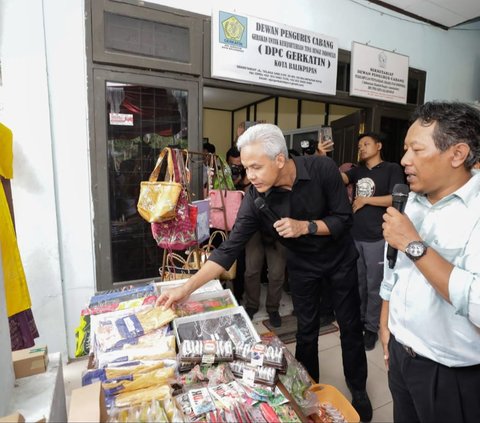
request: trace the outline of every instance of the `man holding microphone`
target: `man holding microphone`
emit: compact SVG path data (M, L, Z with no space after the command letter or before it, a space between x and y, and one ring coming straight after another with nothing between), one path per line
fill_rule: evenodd
M411 190L404 214L390 206L384 216L383 235L390 247L398 250L397 263L385 260L384 273L380 294L383 299L380 327L380 333L393 401L394 422L480 422L480 174L472 172L472 167L480 160L480 112L473 107L460 103L443 103L431 102L419 107L414 115L404 143L405 153L401 161Z
M237 141L237 146L240 151L242 164L252 185L247 191L229 239L214 251L204 266L181 287L166 292L159 297L157 304L169 307L181 301L206 282L217 277L225 269L229 268L250 237L260 230L278 239L286 248L291 293L298 324L296 351L295 356L305 367L314 380L319 381L318 351L320 289L323 278L330 279L332 286L332 299L341 334L342 355L345 378L352 395L352 403L363 421L370 421L372 417L372 407L366 391L367 365L360 318L356 263L358 254L349 232L352 221L352 213L346 190L336 164L329 157L311 156L300 156L290 159L283 134L277 126L269 124L258 124L248 129Z

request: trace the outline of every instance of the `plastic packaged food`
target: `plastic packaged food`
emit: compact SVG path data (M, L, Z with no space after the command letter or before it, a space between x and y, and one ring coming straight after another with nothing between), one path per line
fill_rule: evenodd
M235 358L243 361L250 362L254 365L258 362L258 365L263 365L276 368L281 373L286 373L287 367L287 362L283 352L283 347L272 345L268 345L261 343L247 343L237 345L235 349Z
M242 361L237 360L228 364L233 374L238 377L242 377L244 381L248 384L256 383L265 384L270 386L274 386L277 381L277 374L276 370L272 367L264 366L258 366L254 367Z
M231 341L195 340L184 340L180 347L180 360L183 362L191 362L209 364L229 361L233 361L234 358L233 345Z

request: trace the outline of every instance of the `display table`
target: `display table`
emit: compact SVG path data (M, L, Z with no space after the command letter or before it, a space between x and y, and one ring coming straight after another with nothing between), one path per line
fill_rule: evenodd
M110 417L120 420L137 421L140 417L158 421L167 418L171 421L196 421L203 418L209 421L276 421L309 422L313 417L328 418L332 413L342 418L350 404L342 395L342 409L327 399L320 405L318 392L322 390L322 395L329 390L317 389L313 392L314 381L274 332L259 334L242 306L238 306L231 292L223 289L217 280L209 289L208 284L177 305L175 311L154 306L153 302L146 300L163 291L186 282L186 279L117 291L96 294L89 303L93 360L82 377L82 385L89 385L99 381L104 390L106 403Z

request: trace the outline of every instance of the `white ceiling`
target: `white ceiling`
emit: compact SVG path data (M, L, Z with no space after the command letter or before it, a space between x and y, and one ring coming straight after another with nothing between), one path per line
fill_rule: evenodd
M463 23L480 17L480 0L383 0L378 3L385 3L391 5L408 12L446 27L450 28Z

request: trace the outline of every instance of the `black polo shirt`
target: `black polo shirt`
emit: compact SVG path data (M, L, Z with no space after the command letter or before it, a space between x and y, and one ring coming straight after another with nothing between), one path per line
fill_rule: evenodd
M251 236L259 230L275 237L287 248L287 263L289 271L302 272L322 272L335 268L342 260L355 259L357 255L349 230L353 220L351 206L349 202L347 192L335 162L330 157L310 156L299 156L293 158L296 168L296 178L291 190L273 187L264 195L259 193L254 186L250 187L243 200L233 229L228 240L223 243L210 257L211 260L228 269ZM254 200L262 195L270 209L280 217L289 217L299 220L323 220L331 232L329 236L313 235L304 235L297 238L281 238L273 227L273 222L255 206Z
M361 165L350 169L346 174L350 182L354 184L355 188L354 193L354 198L360 195L369 197L391 195L395 184L402 184L405 182L403 168L396 163L383 161L370 169L366 165ZM355 240L370 242L375 242L383 239L383 232L382 228L383 218L386 208L375 206L367 205L358 210L354 215L354 221L352 231L352 235Z

